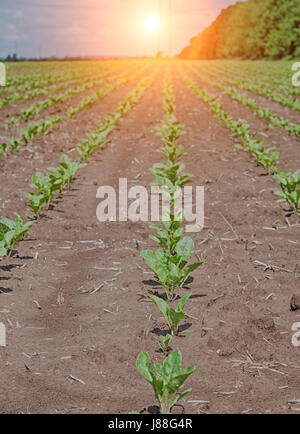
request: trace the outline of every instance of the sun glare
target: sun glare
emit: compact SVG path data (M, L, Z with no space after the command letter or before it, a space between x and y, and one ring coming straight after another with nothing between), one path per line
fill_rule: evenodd
M147 16L144 21L144 25L147 30L152 31L156 30L158 27L158 19L154 16Z

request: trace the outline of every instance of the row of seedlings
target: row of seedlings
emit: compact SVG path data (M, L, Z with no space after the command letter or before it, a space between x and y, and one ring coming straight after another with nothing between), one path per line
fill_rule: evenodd
M294 110L300 111L300 103L296 97L291 97L278 93L278 89L272 89L266 86L262 83L255 83L248 81L243 78L235 76L231 73L218 69L213 66L213 67L209 69L205 69L208 74L216 78L220 78L220 74L222 76L222 80L228 84L232 85L244 90L266 97L270 99ZM201 69L203 69L201 64Z
M163 215L160 219L160 226L151 224L150 228L156 230L156 235L150 235L150 239L157 243L158 248L154 250L145 250L140 253L148 266L155 274L157 283L164 287L166 293L158 297L152 294L147 295L155 304L163 316L169 329L169 333L165 336L160 336L156 338L163 353L167 354L170 350L169 345L174 335L178 335L180 330L179 325L186 316L183 311L186 303L193 293L191 291L181 297L180 293L184 284L191 272L199 267L204 261L188 264L194 250L194 243L192 238L185 236L182 226L184 218L182 209L176 209L176 201L183 185L191 182L192 175L183 173L185 166L181 161L184 154L182 145L175 144L180 136L184 134L182 126L175 117L175 99L169 73L165 82L163 103L165 112L165 117L161 125L157 127L157 133L165 144L159 151L166 159L166 163L156 163L150 170L156 179L152 184L160 187L169 201L170 209L164 209ZM175 349L171 354L167 355L162 365L156 362L152 365L149 354L143 350L138 356L136 364L138 370L142 375L153 387L155 396L159 406L161 414L169 414L174 406L191 391L191 388L182 392L183 383L195 371L195 366L191 365L186 369L181 369L182 355L179 349Z
M95 72L89 71L89 75L87 72L83 73L77 78L67 79L63 82L58 82L58 84L47 86L34 88L35 89L25 91L25 93L19 93L17 87L15 90L10 87L5 87L3 90L11 95L1 98L0 105L0 109L14 103L21 101L25 101L33 99L42 96L57 92L74 85L78 85L88 81L91 79L95 78L106 69L110 69L112 65L108 64L100 68L94 68ZM41 80L41 84L45 81ZM26 89L26 85L24 85L24 89ZM34 81L35 85L38 84Z
M72 80L80 79L87 74L96 73L102 70L106 63L107 62L87 63L81 67L77 64L74 69L74 61L62 69L62 64L60 63L58 71L49 72L50 64L45 62L46 71L41 71L40 73L21 75L16 76L9 72L9 68L7 68L7 75L6 86L0 89L0 95L15 94L17 99L13 96L12 101L8 95L8 100L3 105L18 101L18 97L21 97L23 92L43 89L56 84ZM110 64L114 64L114 62L109 62Z

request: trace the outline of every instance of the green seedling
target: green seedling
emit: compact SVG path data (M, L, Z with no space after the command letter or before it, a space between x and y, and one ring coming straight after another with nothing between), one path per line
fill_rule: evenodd
M54 183L52 183L51 179L48 174L38 173L36 173L32 178L32 182L31 187L37 189L39 193L39 195L44 196L44 201L47 205L47 209L48 209L52 199L54 192L60 189L62 185L62 181L60 180L59 180Z
M80 162L70 160L68 156L62 155L60 163L58 167L53 169L52 167L48 168L49 173L50 171L49 177L52 184L55 185L61 189L65 184L69 188L71 182L74 178L77 172L82 168L86 166L86 164L78 163Z
M300 213L300 170L294 173L288 173L282 172L277 169L276 168L275 173L276 177L281 188L281 190L274 190L274 194L280 197L279 202L287 202L293 211Z
M178 335L179 327L180 322L185 319L185 315L183 311L185 304L192 294L192 292L188 292L185 296L181 298L176 308L174 309L167 304L162 298L149 294L148 296L156 305L165 318L166 322L170 329L172 335Z
M25 192L24 195L29 201L29 202L28 206L33 210L36 216L36 218L39 218L41 211L46 200L44 195L42 194L31 193Z
M194 250L194 241L189 237L184 237L175 245L175 253L174 255L161 249L155 251L149 250L145 250L141 252L141 255L149 267L156 275L160 284L165 288L168 299L172 299L174 297L174 293L183 286L191 272L196 269L206 261L197 262L187 265L188 262Z
M262 143L262 139L253 139L248 136L244 146L245 149L256 158L258 164L262 166L270 172L272 170L274 170L279 161L279 152L271 152L275 150L275 147L265 148ZM245 136L245 132L240 133L240 137ZM248 130L248 124L246 130Z
M169 146L173 145L178 139L181 136L185 134L183 130L183 125L179 123L174 114L170 114L172 115L167 115L167 116L163 123L157 127L156 126L157 135L160 136L164 143Z
M8 152L9 147L8 146L6 143L1 143L0 146L0 156Z
M154 224L149 225L150 228L157 231L157 235L149 235L149 238L156 242L161 247L166 251L173 255L176 253L175 248L177 244L180 240L184 232L183 228L180 227L183 222L183 213L180 209L177 213L175 217L174 214L163 208L165 213L164 218L160 218L161 227Z
M53 197L53 196L56 191L61 191L65 185L70 186L70 183L79 169L86 165L79 162L71 161L66 155L62 155L60 163L57 168L48 168L48 174L38 173L32 176L32 180L31 187L39 191L37 192L24 193L26 198L29 199L29 207L35 212L37 219L45 203L48 210Z
M275 169L274 168L279 162L279 154L278 152L274 152L270 155L269 155L271 151L275 148L267 148L269 149L264 148L263 152L257 154L257 160L258 164L262 166L270 172L270 171Z
M38 135L45 134L43 135L47 134L50 129L51 129L63 120L61 117L57 116L48 116L46 118L31 124L26 128L24 129L20 129L20 134L25 143L29 143L32 140Z
M187 153L184 153L183 150L183 146L181 145L170 145L166 144L165 146L160 148L157 152L162 153L167 159L169 161L172 163L174 163L179 160L182 156L187 155Z
M191 179L193 175L189 174L180 174L185 169L185 165L179 162L175 164L169 161L165 164L161 163L155 163L149 171L156 177L155 181L150 184L153 185L158 185L162 187L167 187L170 191L178 189L191 182Z
M5 129L8 130L10 126L16 125L18 123L18 119L14 117L11 117L11 118L5 121Z
M195 370L195 366L191 365L183 371L181 367L182 357L181 352L177 349L167 356L162 365L154 361L154 368L152 365L149 356L147 352L141 352L137 359L136 365L138 370L145 379L152 385L157 402L158 402L161 414L169 414L174 406L193 389L188 389L183 392L179 392L186 380Z
M160 337L154 336L154 337L157 341L159 344L160 350L164 353L166 353L168 349L170 341L171 341L172 337L173 336L168 333L166 336L158 336Z
M11 254L15 246L27 233L34 222L30 222L24 223L22 219L18 213L14 213L17 219L13 220L4 218L0 221L0 258L7 255Z

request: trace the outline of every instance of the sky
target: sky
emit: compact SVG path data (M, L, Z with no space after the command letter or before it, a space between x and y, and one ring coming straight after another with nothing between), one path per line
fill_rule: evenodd
M169 0L0 0L0 58L15 53L19 56L29 57L70 56L148 56L155 55L159 49L168 54L169 41L168 36L168 8ZM237 2L234 0L170 0L172 9L171 20L171 54L176 55L188 44L190 39L206 28L218 15L222 9ZM157 29L148 30L144 23L148 16L153 16L159 20Z

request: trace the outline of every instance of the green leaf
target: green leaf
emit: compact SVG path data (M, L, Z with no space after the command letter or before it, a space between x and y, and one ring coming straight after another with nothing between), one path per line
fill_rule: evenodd
M176 312L182 312L182 311L187 300L191 297L192 293L193 292L191 292L187 293L184 297L182 297L176 308Z
M204 263L205 263L205 260L204 260L200 262L196 262L192 264L186 266L183 271L183 275L181 285L183 285L187 279L191 272L192 272Z
M182 261L187 262L193 252L194 248L194 243L191 237L185 237L184 238L180 240L177 244L175 249L177 254L180 256Z
M156 372L152 366L149 356L147 352L141 352L138 357L136 362L137 368L141 374L148 382L154 386L159 380L159 378Z
M184 382L194 371L195 370L195 366L194 365L190 365L186 370L181 372L180 374L170 380L169 387L170 391L174 393L175 392L181 387Z
M8 248L4 247L4 243L0 242L0 258L1 258L7 255L7 249Z
M157 398L161 395L162 389L162 381L160 380L158 375L152 366L148 353L142 351L138 356L136 364L138 370L141 374L152 386L154 390L156 398L159 399Z
M181 366L182 356L180 350L176 349L166 358L163 364L163 375L168 381L169 382L175 375L179 374Z
M163 315L170 329L171 329L171 324L169 320L168 312L169 308L167 303L162 299L154 295L150 294L148 294L148 296L156 305L160 311Z
M185 314L181 312L178 312L172 308L169 308L168 313L170 319L172 324L172 328L177 335L178 331L178 327L181 320L185 319Z
M171 407L171 408L177 404L182 398L192 391L192 388L190 388L188 389L184 392L183 392L179 395L176 397L176 399L172 402Z

